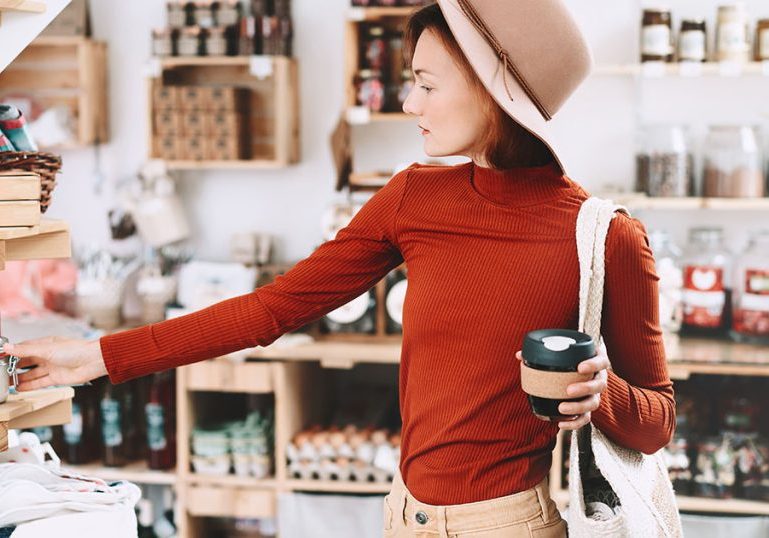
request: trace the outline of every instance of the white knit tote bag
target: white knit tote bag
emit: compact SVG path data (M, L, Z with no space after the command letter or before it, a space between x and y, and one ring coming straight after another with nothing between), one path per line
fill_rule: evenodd
M570 538L618 537L645 538L659 537L676 538L684 536L673 490L661 452L650 455L618 446L596 428L589 424L578 431L572 432L570 451L568 525ZM576 233L580 270L580 295L579 330L592 336L595 342L601 345L600 332L605 270L605 242L611 220L621 211L629 215L628 210L610 201L592 197L583 203L578 216ZM611 495L616 497L620 505L611 517L590 517L586 515L586 500L581 469L598 470L605 480L599 480Z

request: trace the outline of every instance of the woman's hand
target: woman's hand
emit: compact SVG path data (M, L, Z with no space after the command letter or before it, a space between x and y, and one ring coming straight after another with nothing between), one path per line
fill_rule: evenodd
M92 341L52 337L13 344L5 344L4 353L19 357L18 368L34 368L27 372L19 374L17 390L24 391L39 389L53 385L66 385L81 384L105 375L107 372L102 355L99 340Z
M607 385L607 370L610 366L610 362L604 347L600 346L598 353L595 357L581 362L578 367L578 372L584 374L593 374L593 378L587 381L572 384L567 387L567 392L569 399L575 398L581 398L581 400L572 402L562 402L559 406L559 412L572 418L557 423L561 430L576 430L591 422L591 413L599 408L602 393ZM520 350L516 355L518 359L523 360Z

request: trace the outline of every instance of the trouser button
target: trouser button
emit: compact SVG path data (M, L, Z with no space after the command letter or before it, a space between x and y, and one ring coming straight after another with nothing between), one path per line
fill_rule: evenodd
M421 525L425 525L428 521L428 516L422 511L420 511L416 513L415 517L417 522Z

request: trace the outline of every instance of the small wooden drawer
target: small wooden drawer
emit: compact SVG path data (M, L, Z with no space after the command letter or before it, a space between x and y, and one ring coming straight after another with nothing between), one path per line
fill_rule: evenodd
M194 364L186 367L187 384L188 390L199 391L209 391L247 393L270 393L274 392L273 369L270 363L246 362L237 362L226 359L216 359Z
M190 515L200 517L264 518L276 517L276 500L274 491L249 488L238 488L194 485L187 488L187 510Z

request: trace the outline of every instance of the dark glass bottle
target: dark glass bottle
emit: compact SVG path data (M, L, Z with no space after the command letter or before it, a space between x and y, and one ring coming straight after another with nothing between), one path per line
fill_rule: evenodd
M145 410L147 450L148 450L148 464L150 469L169 469L175 466L176 460L176 438L175 431L176 427L175 412L175 377L173 371L167 371L153 375Z
M73 464L83 464L91 462L99 457L99 424L98 397L101 386L100 381L94 384L76 387L72 405L72 418L70 422L63 426L64 449L61 455L66 462Z

